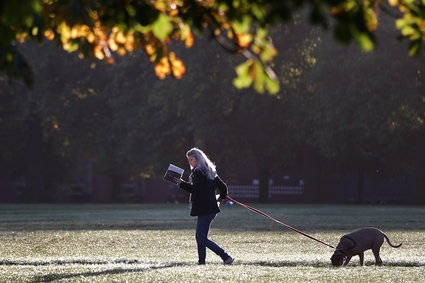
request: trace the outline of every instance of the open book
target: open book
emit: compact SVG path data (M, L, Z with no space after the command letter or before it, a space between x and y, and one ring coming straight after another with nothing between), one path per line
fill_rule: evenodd
M173 184L177 184L177 182L173 179L175 178L179 179L182 177L184 170L172 164L170 164L163 178L164 178L164 180L169 182Z

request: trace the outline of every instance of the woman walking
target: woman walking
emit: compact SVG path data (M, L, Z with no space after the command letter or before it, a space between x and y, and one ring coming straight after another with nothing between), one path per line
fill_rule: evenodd
M178 186L191 194L190 200L191 202L191 216L197 216L196 233L196 238L198 253L198 264L205 264L206 254L206 248L208 248L221 257L223 263L227 265L233 263L234 259L230 256L219 246L214 242L208 239L208 233L212 222L220 210L218 202L227 198L228 190L227 186L220 178L217 174L215 166L209 159L203 151L197 148L191 148L186 154L186 156L192 171L189 182L179 179ZM219 199L216 199L216 188L220 193Z

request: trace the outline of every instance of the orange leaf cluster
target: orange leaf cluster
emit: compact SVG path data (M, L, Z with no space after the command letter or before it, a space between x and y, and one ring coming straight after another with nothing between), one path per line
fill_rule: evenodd
M252 36L249 34L243 33L245 34L236 33L237 41L238 45L242 48L248 48L252 40Z
M158 22L142 27L129 26L124 30L118 26L109 26L105 23L101 21L100 10L90 10L88 14L94 24L91 27L84 24L78 24L71 26L65 21L60 22L53 30L48 29L44 31L45 38L52 40L59 36L58 40L62 43L64 49L70 52L76 51L80 51L79 57L91 56L91 54L83 53L85 49L81 48L82 44L88 44L92 48L94 57L98 59L113 63L113 59L112 52L122 56L129 52L133 52L139 48L143 48L154 66L155 73L159 78L163 79L168 75L178 78L182 77L186 71L186 67L181 59L177 57L175 53L170 51L168 45L173 39L184 43L186 48L192 47L195 39L190 25L180 18L180 13L185 4L183 0L149 0L149 4L159 12L167 15L167 24L170 31L166 38L157 39L157 32ZM205 20L207 22L211 21L209 17L213 17L217 26L216 28L224 33L228 32L227 37L242 49L246 49L250 47L254 39L253 35L245 31L236 31L227 17L228 7L225 5L220 5L210 13ZM215 0L198 0L198 4L209 10L218 4Z
M155 65L154 69L156 74L159 78L164 79L167 75L171 74L171 70L169 62L167 57L162 57L159 62L156 64Z
M169 15L173 17L177 16L179 12L178 8L183 6L183 4L184 4L182 0L156 0L152 3L154 7L154 8L161 12L166 13Z
M181 23L177 26L179 26L179 31L181 32L176 33L174 37L177 40L182 41L185 45L186 48L189 48L193 46L194 42L194 37L192 32L189 26L185 24Z
M178 78L178 79L182 78L186 70L186 68L182 60L177 57L174 52L171 52L169 56L169 60L171 64L171 66L173 77Z
M119 27L114 27L111 33L108 38L107 42L110 49L115 52L122 56L128 52L133 52L136 48L136 42L134 34L135 33L131 31L127 33L125 33L118 28Z
M173 77L180 79L184 74L186 70L186 68L182 60L181 60L176 56L174 52L170 52L168 55L161 58L158 63L156 63L154 68L156 74L159 78L163 79L168 75L173 75Z

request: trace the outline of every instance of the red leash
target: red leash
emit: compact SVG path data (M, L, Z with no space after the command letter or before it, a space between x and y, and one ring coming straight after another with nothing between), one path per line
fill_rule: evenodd
M288 225L282 222L275 219L269 215L257 209L247 205L235 200L232 198L228 196L227 195L227 199L244 207L258 214L270 219L279 224L293 231L305 236L309 238L325 245L331 248L335 248L335 247L322 241L315 238L307 234Z

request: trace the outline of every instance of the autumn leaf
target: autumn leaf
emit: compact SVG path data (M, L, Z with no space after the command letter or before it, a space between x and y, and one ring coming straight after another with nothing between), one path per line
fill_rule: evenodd
M171 52L169 56L169 60L171 63L171 67L172 73L174 77L179 79L182 78L186 70L186 68L182 60L181 60L176 56L174 52Z
M167 75L171 74L171 70L168 58L163 56L157 64L156 63L154 69L156 74L159 78L164 79Z

